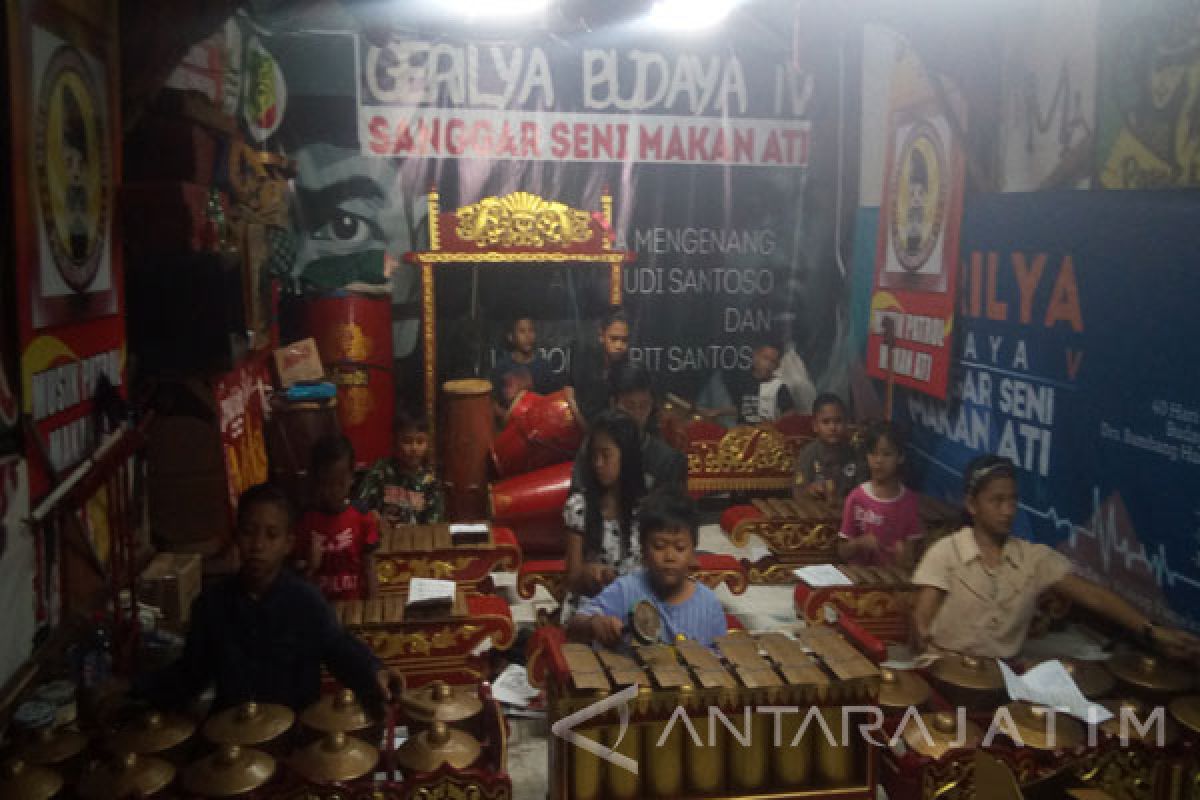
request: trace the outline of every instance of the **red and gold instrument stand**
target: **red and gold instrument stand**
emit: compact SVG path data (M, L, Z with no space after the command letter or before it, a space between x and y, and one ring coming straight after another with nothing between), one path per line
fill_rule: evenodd
M334 604L342 624L362 638L386 666L404 677L406 688L416 688L438 678L452 684L477 683L488 678L488 650L506 650L515 641L515 627L508 604L502 598L491 595L468 594L460 588L451 612L431 617L413 617L404 613L405 595L398 593L382 595L374 600Z
M486 542L475 544L454 544L447 525L414 525L395 527L385 532L379 549L374 556L377 580L381 593L406 592L411 578L427 578L453 580L469 593L486 593L491 591L489 575L495 571L517 571L522 561L521 549L512 530L502 527L490 527Z
M792 570L799 566L837 562L836 544L841 518L841 509L821 500L810 498L794 501L792 498L755 498L750 504L731 506L721 516L720 525L735 546L744 548L749 545L751 535L759 536L770 551L770 556L746 564L750 583L777 584L791 584L796 580Z
M843 509L841 505L810 497L800 499L769 497L753 499L751 503L732 506L723 513L719 524L736 547L747 547L751 536L759 537L770 551L770 556L747 564L748 577L752 584L791 584L795 579L792 571L798 566L838 562L836 543ZM920 513L927 543L957 529L960 515L953 507L927 496L920 496Z
M542 587L557 601L561 601L565 595L566 566L564 560L557 559L523 562L518 572L517 590L521 598L528 600L534 598L538 586ZM748 582L745 569L740 561L729 555L704 553L697 556L697 562L691 571L692 577L712 589L724 584L732 594L739 595L745 592Z
M890 800L975 800L980 797L974 776L976 748L957 748L935 759L903 748L902 743L895 748L882 748L880 772L882 784ZM1055 777L1064 767L1055 768L1051 754L1029 748L1017 748L996 743L987 748L986 752L998 759L1011 770L1022 787L1036 786ZM895 729L889 726L885 731L891 737ZM983 720L985 727L990 720Z
M912 600L916 589L910 584L907 572L899 568L885 567L859 567L840 564L839 569L851 579L854 585L826 586L814 587L799 579L793 594L797 617L809 624L824 624L827 605L832 605L839 613L848 615L872 636L886 643L904 643L909 641Z

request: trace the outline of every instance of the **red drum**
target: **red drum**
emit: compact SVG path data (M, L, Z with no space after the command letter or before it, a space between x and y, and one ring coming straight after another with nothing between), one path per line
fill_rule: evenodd
M511 528L515 533L525 556L562 557L565 548L563 533L562 512L569 490L573 462L565 462L493 483L490 488L490 503L493 524Z
M453 522L482 520L486 518L488 454L494 433L490 381L481 379L450 380L442 385L445 414L445 446L441 461L446 481L447 518Z
M391 454L393 446L393 421L395 410L391 306L391 295L370 295L340 292L308 298L305 304L305 325L309 334L316 340L323 365L337 386L338 398L337 409L342 431L354 445L358 466L366 466Z
M573 461L583 438L583 432L575 404L573 390L569 387L545 396L526 391L517 396L507 416L505 428L497 435L492 447L492 462L499 477L508 477L566 461Z

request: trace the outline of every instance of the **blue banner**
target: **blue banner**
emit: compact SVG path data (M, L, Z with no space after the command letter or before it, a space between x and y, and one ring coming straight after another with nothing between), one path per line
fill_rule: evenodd
M1115 589L1147 612L1200 631L1200 360L1200 337L1196 336L1200 296L1200 192L1161 192L1004 194L969 198L964 219L952 394L948 404L898 389L895 419L911 428L917 485L936 496L960 501L962 468L976 454L996 451L1019 464L1022 512L1016 533L1055 546L1074 560L1080 573Z

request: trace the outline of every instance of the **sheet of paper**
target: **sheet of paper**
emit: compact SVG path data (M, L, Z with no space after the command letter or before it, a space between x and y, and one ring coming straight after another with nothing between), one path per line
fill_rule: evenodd
M458 534L486 534L489 529L488 523L484 522L479 522L475 523L457 523L449 525L449 532L452 536Z
M852 581L834 565L830 564L812 565L794 569L794 574L811 587L818 587L852 585Z
M409 592L406 604L446 601L452 603L455 597L456 585L455 581L423 578L412 578L409 583Z
M512 706L525 707L535 698L539 695L540 691L529 684L525 667L513 664L508 666L496 679L492 685L493 696L500 702Z
M1111 718L1112 714L1101 706L1086 699L1060 660L1051 660L1038 665L1019 677L1002 661L998 661L1009 696L1014 700L1023 700L1057 709L1086 722L1099 723Z

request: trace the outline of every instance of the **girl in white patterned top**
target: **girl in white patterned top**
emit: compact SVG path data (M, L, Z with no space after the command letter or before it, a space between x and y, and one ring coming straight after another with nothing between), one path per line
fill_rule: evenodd
M592 420L584 449L584 469L581 490L568 496L563 512L566 529L566 594L563 607L563 620L569 619L578 605L581 597L592 597L619 576L630 572L642 564L634 510L646 491L641 457L640 436L636 421L621 411L605 411Z

